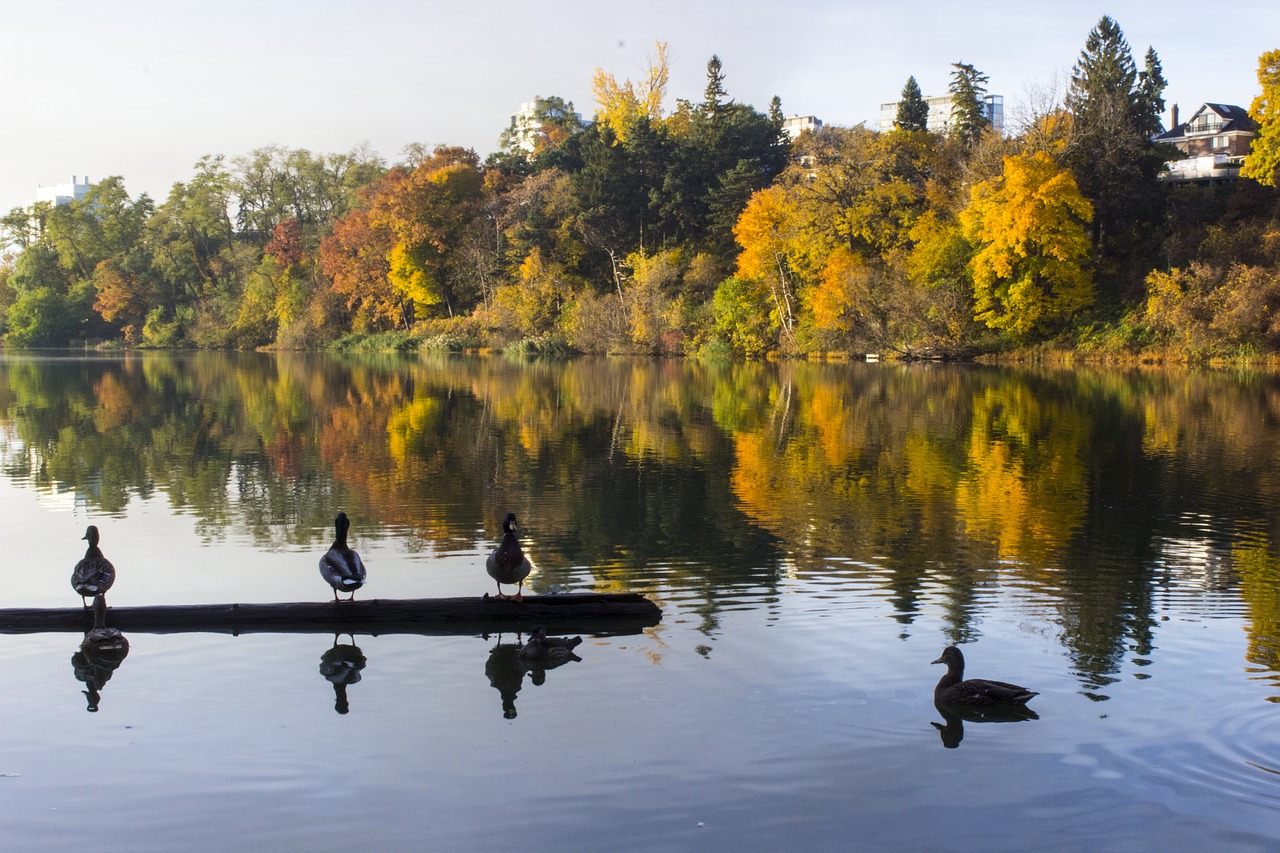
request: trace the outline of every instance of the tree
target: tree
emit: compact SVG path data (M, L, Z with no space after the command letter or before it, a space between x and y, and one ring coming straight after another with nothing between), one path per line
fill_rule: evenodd
M1265 185L1276 186L1280 177L1280 49L1262 54L1259 59L1257 75L1261 90L1260 94L1253 99L1250 109L1250 116L1259 124L1259 131L1241 171L1242 176L1252 178Z
M723 107L727 105L727 93L723 85L725 77L719 57L713 54L707 64L707 82L704 93L704 97L701 108L704 113L713 118L718 117Z
M627 143L635 125L641 118L653 121L660 120L669 77L666 42L659 41L655 43L656 56L651 58L644 79L638 83L627 80L619 83L614 76L600 68L596 68L592 80L592 91L597 103L596 120L610 128L617 143Z
M575 110L573 103L558 96L540 97L534 98L531 117L513 116L511 123L500 135L499 146L506 154L532 160L560 147L572 136L583 130L583 124Z
M1135 94L1137 119L1140 130L1149 137L1159 134L1162 129L1161 117L1165 107L1163 92L1168 83L1163 76L1162 66L1153 47L1148 47L1144 62L1144 70L1138 74L1138 84Z
M917 81L910 75L903 88L897 110L895 125L898 130L913 131L923 131L927 130L929 110L928 104L923 97Z
M1004 175L973 187L970 204L960 215L966 238L978 248L972 262L976 318L993 328L1003 329L1019 337L1048 332L1092 302L1092 281L1085 265L1090 247L1085 225L1093 215L1092 205L1082 196L1071 173L1059 166L1045 151L1004 159Z
M951 134L960 140L967 146L973 145L989 125L983 98L986 93L985 85L989 80L988 76L976 70L973 65L962 63L952 63L953 71L949 88L949 92L953 100L951 116L953 124L950 129Z
M453 262L463 263L463 253L452 251L459 246L468 224L477 212L484 187L477 156L469 150L441 146L411 172L398 166L367 191L364 205L336 224L331 235L321 245L321 259L326 273L333 278L335 290L348 297L349 307L364 303L375 318L390 319L389 305L394 305L398 320L407 330L433 306L443 304L447 312L453 312Z
M1155 178L1165 159L1151 140L1151 130L1158 127L1164 81L1154 50L1148 52L1146 76L1140 81L1128 44L1117 22L1105 15L1090 33L1072 73L1065 103L1073 119L1066 157L1083 193L1094 204L1093 239L1095 248L1111 267L1124 261L1139 269L1150 269L1151 263L1143 255L1144 247L1151 242L1164 201ZM1117 283L1126 281L1120 269L1110 269Z

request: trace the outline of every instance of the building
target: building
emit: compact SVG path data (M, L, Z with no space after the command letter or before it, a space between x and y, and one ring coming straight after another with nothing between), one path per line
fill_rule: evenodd
M552 104L549 100L537 99L535 101L522 104L519 111L511 116L509 128L504 135L504 140L509 139L513 148L532 156L538 151L540 141L544 141L547 129L543 126L550 120L566 127L566 133L573 133L585 127L582 117L577 111L568 112L560 110L557 104ZM571 110L572 102L565 105Z
M31 204L43 202L57 206L66 204L83 199L89 191L91 185L87 175L82 182L73 174L71 183L52 186L38 186L35 197Z
M927 130L940 134L948 133L953 123L954 101L953 95L925 97L929 110L927 122ZM983 98L984 114L993 129L1003 134L1004 124L1004 107L1002 95L987 95ZM881 132L893 131L897 116L899 101L881 104L879 126Z
M1166 162L1167 171L1161 175L1162 180L1177 183L1233 180L1239 177L1240 169L1259 128L1244 108L1231 104L1203 103L1187 122L1179 122L1177 104L1172 107L1170 122L1171 129L1152 138L1155 142L1173 145L1186 155L1182 159Z
M809 116L795 116L784 119L782 129L791 141L795 141L803 132L816 132L824 126L823 121L810 114Z

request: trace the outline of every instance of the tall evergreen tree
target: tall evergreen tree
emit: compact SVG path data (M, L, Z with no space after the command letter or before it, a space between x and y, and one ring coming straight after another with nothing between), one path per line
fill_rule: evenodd
M1137 101L1137 115L1140 129L1149 136L1158 135L1162 129L1161 116L1165 107L1163 92L1167 85L1159 59L1153 47L1149 47L1145 57L1144 70L1138 74Z
M1067 151L1068 162L1083 193L1094 204L1093 242L1103 263L1098 281L1105 291L1109 284L1114 296L1141 285L1141 271L1151 267L1145 252L1150 249L1163 201L1156 178L1163 159L1150 137L1159 124L1164 78L1154 50L1147 52L1146 78L1140 78L1129 46L1118 23L1105 15L1091 31L1073 70L1065 102L1072 119L1072 131Z
M927 130L929 107L914 76L910 76L903 88L897 110L895 125L897 129L908 131L922 131Z
M976 70L973 65L964 63L952 63L953 71L949 88L949 92L953 99L951 133L969 147L978 140L989 124L983 99L986 93L985 85L989 80L988 76Z
M725 77L719 57L713 54L707 64L707 80L702 107L703 112L710 118L718 116L726 104L726 91L723 84Z

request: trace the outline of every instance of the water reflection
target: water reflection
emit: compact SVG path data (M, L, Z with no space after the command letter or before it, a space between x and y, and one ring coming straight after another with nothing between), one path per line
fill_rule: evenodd
M712 364L591 359L557 362L443 356L357 359L295 354L133 354L83 359L4 355L0 362L0 465L11 480L45 492L71 492L95 512L126 513L131 500L162 494L212 541L244 529L261 548L314 547L338 505L408 539L413 550L479 550L508 508L537 519L541 569L530 586L661 591L700 616L711 635L742 590L771 601L785 584L829 579L834 563L889 590L904 635L926 602L945 613L950 643L974 640L996 590L1014 589L1044 604L1083 691L1101 700L1131 654L1150 659L1161 599L1228 594L1243 610L1249 638L1241 657L1280 680L1280 562L1280 378L1270 374L1182 371L1023 370L937 365Z
M1039 714L1025 706L994 706L978 707L958 703L934 700L934 707L944 719L944 723L931 722L932 726L939 732L943 746L949 749L958 748L964 737L964 722L983 723L1018 722L1039 719Z
M72 656L71 661L75 678L86 685L86 690L82 691L87 701L87 712L98 712L101 699L100 692L129 653L129 641L119 630L107 626L105 597L100 594L95 596L93 608L94 616L93 628L86 632L78 650Z
M349 712L349 705L346 688L361 681L361 673L367 663L367 659L359 647L355 644L354 635L350 635L351 643L339 643L340 635L335 635L332 647L322 654L319 669L320 674L333 685L335 696L335 712L345 715Z
M497 635L497 642L490 651L485 664L485 674L491 686L500 693L502 714L505 719L515 719L517 715L515 700L523 686L525 674L529 675L532 683L536 686L545 685L547 672L569 662L582 660L572 650L581 640L576 638L578 642L567 642L560 638L547 638L544 632L540 643L531 636L532 647L517 634L514 642L504 642L501 634ZM548 640L561 640L560 644L545 645Z

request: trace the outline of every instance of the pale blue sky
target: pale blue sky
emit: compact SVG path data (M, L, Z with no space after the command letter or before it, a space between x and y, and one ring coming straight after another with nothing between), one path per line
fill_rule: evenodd
M656 39L668 41L672 71L667 100L701 98L707 58L721 56L730 97L765 110L772 94L780 95L786 114L814 114L828 123L877 125L879 103L896 99L908 75L915 75L927 95L945 92L951 62L967 61L990 76L989 92L1004 95L1008 120L1014 119L1029 90L1065 81L1090 29L1104 13L1119 21L1139 62L1149 44L1157 48L1170 84L1165 97L1186 110L1209 100L1247 105L1256 93L1257 56L1280 45L1280 1L1250 0L1215 7L1199 2L986 2L822 0L650 0L646 2L489 0L450 4L409 0L120 0L0 0L0 76L4 90L0 120L0 211L30 200L37 186L68 183L72 176L123 176L132 195L147 192L162 202L173 182L190 179L193 163L207 152L236 156L269 143L319 152L346 151L364 140L391 162L408 142L458 144L489 153L513 111L536 95L569 98L586 117L593 112L590 77L597 65L622 78L640 76Z

